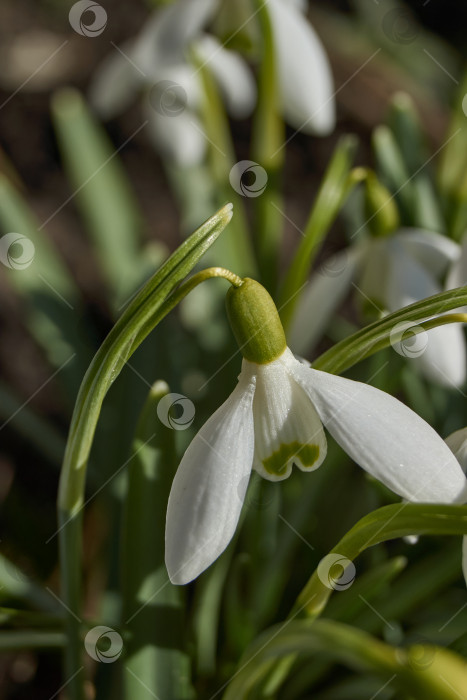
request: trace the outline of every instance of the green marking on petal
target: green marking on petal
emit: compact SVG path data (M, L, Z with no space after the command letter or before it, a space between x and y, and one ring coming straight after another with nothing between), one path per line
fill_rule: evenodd
M318 459L320 450L318 445L310 444L303 445L297 441L285 444L282 444L278 450L262 462L264 468L268 473L280 476L285 473L287 465L291 458L295 458L294 461L299 461L304 468L311 467Z

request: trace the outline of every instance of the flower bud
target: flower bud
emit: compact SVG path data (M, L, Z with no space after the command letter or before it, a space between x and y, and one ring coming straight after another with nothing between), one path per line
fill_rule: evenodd
M238 287L230 287L226 297L226 304L229 321L233 332L244 358L251 362L258 364L267 364L275 360L282 355L286 348L286 338L277 309L271 297L265 288L253 279L245 278L242 285Z

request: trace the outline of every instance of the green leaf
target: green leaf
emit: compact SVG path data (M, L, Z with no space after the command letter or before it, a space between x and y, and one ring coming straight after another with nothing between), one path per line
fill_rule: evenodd
M69 272L53 245L36 220L34 214L22 196L4 175L0 175L0 225L4 233L15 232L27 237L32 241L34 248L32 261L30 266L25 266L18 269L5 267L11 270L11 278L17 289L31 293L38 293L44 289L44 282L41 277L45 278L55 296L61 295L70 304L77 304L79 297L79 291L75 285Z
M240 662L239 668L223 696L224 700L244 700L272 667L278 665L278 661L292 653L313 656L318 652L323 652L332 659L364 674L375 673L381 676L383 683L393 683L402 692L409 693L417 700L454 700L465 697L465 689L467 681L467 670L463 659L450 651L437 647L415 645L406 649L395 648L360 630L328 620L308 621L292 620L269 629L252 644ZM430 663L420 662L421 652L425 654L430 651Z
M366 221L358 228L363 228L367 226L372 235L376 237L389 235L395 231L399 226L400 221L399 214L396 203L387 188L381 184L376 175L370 169L365 179L365 196L364 205Z
M141 281L148 267L139 251L142 226L141 216L116 151L105 132L92 115L83 98L77 90L68 88L55 94L52 101L52 115L66 171L73 189L72 196L76 201L96 248L99 260L112 292L112 304L116 310Z
M416 609L423 610L432 602L443 597L448 586L459 581L460 575L460 548L457 538L453 538L437 551L419 560L412 561L405 571L394 583L391 588L390 595L380 596L374 606L385 620L397 620L403 625ZM370 608L358 616L356 623L358 627L373 633L378 632L384 624L381 619L377 617ZM349 590L353 590L359 580L360 574ZM329 606L335 599L341 597L337 596L330 599ZM422 580L424 585L419 585Z
M415 504L404 503L384 506L362 518L340 541L329 554L338 554L343 571L352 566L351 562L367 548L381 542L413 534L450 535L467 534L467 506ZM329 581L324 582L316 570L299 595L296 605L297 609L303 608L309 616L316 617L322 612L333 590Z
M357 147L357 139L353 136L344 136L339 141L326 171L304 231L303 237L299 244L282 285L279 297L279 308L283 324L286 330L292 318L294 310L306 281L312 265L324 238L348 195L356 183L351 174L351 168Z
M405 324L409 323L412 330L421 321L420 330L428 330L448 322L462 320L460 315L449 315L428 321L424 319L464 306L467 302L467 287L460 287L455 289L440 293L409 305L398 311L392 313L360 330L336 344L316 359L313 364L313 368L336 374L340 374L348 369L358 362L370 356L393 343L399 341L408 328Z
M414 102L408 94L400 92L393 96L388 121L399 147L412 183L414 200L414 224L422 228L439 232L445 232L446 226L441 211L441 204L439 200L438 193L433 184L427 167L433 158L428 155L424 136Z
M60 467L65 448L65 440L55 427L40 416L30 406L24 405L24 401L20 398L6 385L0 382L0 420L4 421L3 426L10 424L13 429L17 431L19 435L33 445L55 466Z
M396 557L380 564L372 568L357 578L349 589L341 591L339 596L336 596L331 599L326 612L327 616L342 622L350 622L354 620L362 610L367 610L367 605L365 600L371 600L380 594L382 590L387 589L388 584L402 572L408 563L406 557Z
M12 608L0 607L0 626L5 627L44 627L59 626L63 625L63 616L62 611L57 611L56 615L14 609Z
M357 620L357 627L362 628L360 611L368 612L368 603L384 591L383 601L387 598L387 586L393 579L399 575L407 563L406 557L398 557L385 562L358 576L349 589L340 591L338 596L331 598L326 611L327 617L347 623ZM323 663L323 661L314 660L307 663L300 676L300 680L294 678L294 687L299 681L307 687L312 687L330 672L333 663ZM266 687L269 691L276 690L283 684L291 666L297 659L296 655L291 655L290 658L285 657L283 661L285 673L279 676L275 670L268 679ZM372 610L372 621L381 622ZM381 609L380 602L378 604L378 613ZM391 598L395 595L391 589ZM367 631L375 631L362 627ZM272 685L275 679L276 686Z
M375 129L373 136L373 146L380 176L382 181L390 190L398 203L402 216L403 221L407 224L414 224L414 218L415 200L412 181L404 160L403 154L392 131L384 124Z
M455 96L455 101L452 110L451 120L448 131L448 140L440 155L440 159L438 171L438 185L441 192L444 196L448 198L458 191L459 185L464 179L467 165L467 131L465 127L465 119L466 121L464 102L465 96L467 92L467 71Z
M67 619L69 641L65 656L67 677L74 677L68 688L72 700L81 700L83 693L81 681L76 675L81 665L80 658L82 651L79 635L80 594L82 537L81 522L87 464L102 404L108 390L129 358L146 337L180 300L175 291L177 286L214 242L231 219L233 206L227 205L205 223L177 249L131 301L96 354L83 380L73 414L60 480L58 502L59 528L59 542L62 582L62 598L69 611Z
M393 133L409 173L412 174L422 166L424 165L428 157L425 138L415 104L410 95L404 92L396 92L391 100L390 109L388 117L388 124Z
M65 647L67 642L66 637L63 633L54 631L13 631L0 631L0 651L4 653L11 652L21 651L25 649L33 649L37 650L46 649L59 649Z
M76 320L82 312L81 295L74 283L71 275L63 263L51 242L38 224L30 208L6 177L0 174L0 227L4 234L16 233L26 237L33 245L31 262L20 269L16 269L4 263L9 281L25 301L26 311L26 322L32 334L44 350L49 361L54 366L60 368L60 375L65 378L69 396L75 396L82 375L90 359L89 340ZM10 252L15 257L14 249L2 253Z
M252 126L251 151L251 158L263 168L267 176L264 192L253 199L254 210L254 237L261 280L273 295L276 290L281 239L283 230L282 199L280 191L281 179L285 158L285 126L281 115L279 85L277 76L276 53L273 34L267 4L259 0L255 0L261 45L260 50L260 60L258 68L258 98Z
M241 276L256 276L256 262L248 232L248 225L242 199L232 187L229 181L229 174L236 160L228 119L220 95L218 87L206 61L202 61L194 52L193 58L196 70L200 77L203 89L203 98L201 104L201 112L208 149L209 166L215 180L217 194L223 201L227 199L233 202L236 214L229 230L218 242L212 252L216 254L218 263L230 267Z
M183 649L185 626L183 620L182 589L170 583L164 561L165 514L172 480L176 469L174 430L164 426L158 417L157 408L160 400L170 392L165 382L156 382L151 390L141 413L133 446L133 456L129 464L128 484L122 538L122 570L123 600L122 618L125 641L125 658L124 685L125 697L129 700L136 697L146 700L156 697L168 700L186 700L193 697L190 681L190 663Z
M467 225L467 131L465 127L466 116L465 111L467 87L467 72L464 77L455 96L451 119L445 143L440 155L437 180L438 190L443 201L443 209L448 225L449 234L456 240L461 240L464 235Z
M46 613L56 613L59 608L57 601L51 594L34 581L24 572L3 555L0 555L0 599L4 600L10 598L21 601L30 606Z

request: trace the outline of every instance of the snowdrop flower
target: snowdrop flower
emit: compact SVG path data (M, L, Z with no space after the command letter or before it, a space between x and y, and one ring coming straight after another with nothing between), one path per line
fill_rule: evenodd
M353 285L357 287L364 298L369 299L384 312L391 312L442 291L443 287L440 280L445 279L445 290L464 285L467 280L467 240L463 247L442 235L426 230L404 228L387 237L369 239L334 256L321 271L312 277L307 289L301 298L291 326L289 339L291 347L298 353L307 353L322 334L333 313ZM429 330L426 346L414 355L421 371L431 380L449 387L461 387L466 380L466 346L463 328L456 323ZM404 354L409 358L411 354L408 348Z
M283 115L286 122L296 129L307 133L325 136L335 128L335 106L333 81L328 59L319 38L311 25L302 14L305 9L305 3L294 3L289 0L269 0L267 7L269 11L275 43L279 88L281 98Z
M110 118L130 105L142 89L149 90L149 99L145 100L144 108L151 137L156 147L181 166L200 163L206 151L206 141L198 114L203 95L200 72L188 60L188 51L193 48L203 65L208 64L223 96L228 110L233 117L241 118L250 115L256 101L256 86L250 69L237 52L227 49L212 35L203 32L220 8L220 0L179 0L156 12L135 40L125 44L106 59L98 70L90 90L91 103L103 118ZM295 128L319 135L331 133L335 122L333 81L328 61L320 40L300 10L299 3L292 3L287 0L270 0L267 4L275 40L278 78L284 118ZM252 7L246 26L256 13ZM239 33L237 27L231 34Z
M464 472L467 473L467 427L454 432L446 438L446 443L456 457ZM462 565L464 577L467 585L467 536L463 536L462 557Z
M271 482L288 478L294 463L303 471L312 471L321 465L326 455L326 440L323 425L355 462L401 496L411 501L450 503L465 499L466 479L456 459L445 443L428 424L406 406L391 396L368 385L313 369L298 361L287 347L285 337L274 302L264 288L253 280L245 279L240 286L231 288L227 295L227 309L230 322L243 356L242 367L237 386L229 397L200 430L186 450L173 482L168 505L166 529L166 564L171 581L177 584L185 584L197 577L224 551L236 530L252 467Z

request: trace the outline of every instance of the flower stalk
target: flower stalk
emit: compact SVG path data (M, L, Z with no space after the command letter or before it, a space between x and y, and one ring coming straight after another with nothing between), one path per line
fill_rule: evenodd
M64 650L65 660L65 677L70 679L68 690L71 700L83 700L83 666L81 662L82 644L80 636L82 532L82 517L87 465L102 404L109 388L131 355L152 330L184 295L180 290L171 298L181 280L187 275L205 252L215 241L232 217L232 205L226 205L207 221L180 246L132 300L97 352L83 380L75 405L60 478L58 500L58 527L62 601L67 610L66 627L68 642ZM191 289L189 284L185 289L185 294Z

